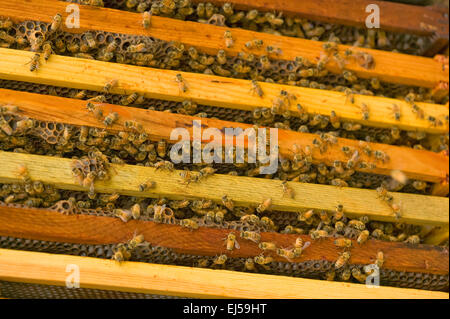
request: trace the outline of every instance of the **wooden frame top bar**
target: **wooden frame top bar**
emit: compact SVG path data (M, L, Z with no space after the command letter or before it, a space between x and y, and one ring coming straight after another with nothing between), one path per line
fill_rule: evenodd
M104 125L90 114L86 108L86 101L8 90L0 88L0 104L11 104L19 107L18 115L44 121L57 122L79 126L90 126L104 129ZM108 129L114 131L125 130L123 123L128 120L133 120L139 122L152 140L158 141L162 139L169 140L169 144L176 141L170 141L171 132L177 128L183 128L189 131L191 138L193 137L193 120L201 120L203 130L209 127L218 129L223 132L225 128L240 128L244 130L252 127L252 125L205 118L199 118L178 114L146 110L136 108L105 104L100 105L105 115L111 112L117 112L119 116L119 121ZM375 143L367 143L374 150L383 150L391 159L384 163L376 162L377 168L369 170L360 170L366 172L389 175L391 171L395 169L403 171L408 177L435 182L442 182L449 173L448 159L445 155L427 151ZM307 145L311 145L314 138L320 138L315 134L302 133L286 130L278 130L279 153L283 157L290 158L294 156L293 150L295 145L303 149ZM323 154L316 150L313 151L313 163L323 162L331 166L334 160L347 161L348 157L341 151L341 147L345 145L356 149L360 148L359 141L339 138L337 144L329 146L327 152ZM373 158L369 158L361 151L361 161L374 162ZM206 143L212 140L201 140Z
M160 224L148 221L134 220L124 223L119 218L87 215L64 215L58 212L45 209L27 208L7 206L0 206L0 236L8 236L36 240L83 244L114 244L130 240L135 233L144 235L145 240L153 246L169 248L180 254L185 254L205 256L215 256L225 253L228 257L251 258L262 253L256 243L238 238L240 248L229 251L225 249L224 240L230 232L237 234L234 230L204 227L191 231L178 225ZM370 240L361 247L354 239L349 264L370 264L374 262L378 251L383 251L385 258L384 268L397 271L429 273L438 274L448 274L449 265L448 254L445 248L422 245L413 246L403 243L398 243ZM309 235L291 235L272 232L261 232L261 241L274 243L279 247L292 247L298 237L302 237L304 242L310 241L310 245L300 257L292 259L292 262L304 262L310 260L325 260L333 263L338 258L341 251L334 243L335 238L331 237L312 241ZM273 257L275 261L284 262L289 262L273 252L266 252L265 255Z
M394 222L402 222L412 224L448 225L449 219L449 198L401 193L392 193L395 203L400 203L402 210L402 217L397 219L389 206L380 200L375 190L371 190L306 183L289 182L290 186L296 195L293 199L286 197L283 192L281 181L269 179L215 174L198 183L192 183L187 186L181 183L180 171L170 172L149 167L111 164L113 174L109 181L95 181L95 191L102 193L118 193L131 196L156 198L165 197L172 199L210 199L220 204L224 195L233 200L236 206L250 206L255 207L270 196L272 200L272 209L276 211L284 211L297 212L302 209L316 209L334 211L338 204L342 204L345 208L346 215L350 217L366 215L375 220ZM62 158L0 151L0 160L2 167L0 174L0 183L11 183L23 181L17 174L17 170L20 165L26 165L32 180L39 180L53 185L58 188L82 191L88 191L76 182L72 174L71 165L74 160ZM139 185L149 179L156 182L156 188L143 192L139 192Z
M181 42L188 46L193 46L205 53L216 55L219 49L224 49L228 55L235 56L239 52L244 50L245 43L254 39L262 39L266 44L279 47L283 52L279 59L292 60L297 56L302 56L315 63L321 54L323 42L274 35L233 28L232 32L235 43L233 47L227 49L223 38L224 31L229 28L155 16L152 19L152 25L147 31L142 26L142 14L97 7L85 6L80 6L80 29L74 29L63 28L66 32L78 33L90 30L101 30L116 33L152 36L162 40ZM359 48L355 50L371 53L375 61L375 68L366 70L355 62L351 62L345 67L356 73L359 77L366 78L377 77L381 81L432 88L436 87L440 82L448 82L449 73L448 68L443 70L441 63L430 58L421 57L384 51ZM65 10L68 3L62 1L50 0L45 1L37 0L2 0L0 4L0 11L4 17L8 17L17 22L29 20L35 20L50 23L56 13L62 14L64 22L68 14ZM336 73L341 72L336 63L332 61L326 66L330 71ZM339 48L341 53L350 47L342 44ZM264 49L251 51L256 54L264 54Z
M402 100L362 95L354 95L355 103L351 104L345 93L339 92L260 82L260 85L264 92L264 96L260 97L251 93L251 81L210 75L157 69L63 56L52 55L47 64L42 64L38 71L30 72L29 66L25 65L35 53L24 51L0 48L0 78L10 80L23 81L65 87L102 91L105 84L113 79L118 79L118 85L110 92L121 94L129 94L137 92L151 98L179 101L190 99L201 104L252 111L256 108L264 107L271 108L274 100L279 96L281 90L285 90L291 94L296 95L297 99L289 108L293 116L299 116L296 104L300 103L309 114L320 114L329 116L332 110L344 121L353 121L369 126L388 128L394 126L406 130L418 130L430 133L444 133L448 131L448 123L445 124L445 117L449 111L447 107L443 105L426 103L416 103L419 107L423 109L426 115L430 115L441 121L443 125L435 126L426 119L420 119L414 114L411 105ZM176 80L176 74L181 74L188 87L187 92L182 93ZM361 106L364 102L370 110L370 117L368 121L362 120ZM400 121L395 120L392 109L394 104L398 106L401 113Z
M445 10L435 7L423 7L383 1L363 0L317 0L313 1L291 0L267 0L263 1L243 0L212 0L208 2L218 5L222 5L227 2L233 4L235 9L240 10L247 10L256 9L260 11L281 11L286 16L300 17L320 21L357 27L365 28L365 22L366 18L370 13L366 13L366 7L371 4L377 5L380 9L380 25L381 29L390 31L410 33L420 35L431 35L435 33L448 36L448 16L445 18ZM191 0L195 3L203 2L203 0Z
M68 264L74 264L80 266L80 287L85 288L102 289L177 296L196 298L277 298L283 299L292 298L366 298L394 299L398 298L437 299L448 299L448 293L388 287L381 287L377 289L369 289L364 285L270 275L253 274L228 271L132 262L117 263L113 261L94 258L20 251L0 249L0 279L10 281L65 286L67 275L66 268Z

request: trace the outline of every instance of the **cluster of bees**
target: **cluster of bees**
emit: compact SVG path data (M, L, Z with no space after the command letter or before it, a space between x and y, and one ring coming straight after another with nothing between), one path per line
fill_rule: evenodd
M327 41L332 39L339 43L361 47L413 54L420 54L428 48L431 42L428 37L389 32L379 29L361 29L354 27L319 22L301 18L285 17L282 12L277 13L271 12L260 12L256 10L235 10L231 3L225 3L221 6L217 6L211 3L193 3L189 0L66 0L72 2L97 6L102 6L136 12L143 13L147 11L155 15L185 20L244 29L278 35L302 38L318 41Z
M297 214L295 226L279 224L269 217L271 212L270 200L265 200L256 209L237 207L225 195L220 205L207 200L190 201L186 200L171 201L163 198L155 199L121 196L117 194L100 194L93 200L85 192L63 191L55 189L51 186L30 179L25 166L19 166L17 172L24 179L22 183L0 185L0 200L5 203L20 203L27 206L37 206L36 198L54 207L59 203L69 201L78 207L78 213L96 214L101 213L116 216L126 222L130 219L142 219L162 223L176 223L195 232L200 226L219 227L227 227L227 222L218 220L203 226L200 220L206 220L221 211L224 219L237 218L243 225L240 231L230 231L224 239L224 250L229 252L235 249L240 249L239 241L251 241L261 249L261 254L245 260L243 270L254 272L264 271L269 273L276 264L270 254L274 253L290 262L301 255L305 249L324 238L332 237L337 248L342 250L331 269L324 275L324 279L348 281L352 278L363 283L370 272L365 273L358 267L352 267L349 262L353 245L363 246L369 239L374 239L419 244L424 233L422 227L400 223L390 223L371 221L365 215L358 219L350 219L345 216L343 205L338 205L334 213L310 210L304 211ZM111 258L119 262L129 260L137 247L149 247L150 243L146 242L143 235L135 235L129 241L116 245ZM298 236L292 247L278 247L277 243L261 241L260 231L277 231L283 233L302 235L309 233L311 240L306 242ZM226 268L229 258L225 252L211 259L199 258L195 265L199 267ZM381 268L384 261L383 252L379 251L374 262ZM258 224L261 228L247 229L252 225ZM123 207L128 206L129 208L115 208L114 203ZM142 207L147 207L144 211Z
M194 72L292 85L321 89L334 90L354 94L378 95L403 99L408 93L414 93L417 101L445 103L447 98L436 102L428 91L420 88L382 83L377 79L359 79L351 72L344 69L349 60L356 60L363 66L370 68L375 63L370 55L348 49L342 57L334 49L338 42L332 39L326 43L320 59L314 63L299 56L293 61L287 61L279 58L280 49L257 39L250 41L236 57L227 57L225 51L219 50L216 55L209 55L198 52L194 47L189 47L177 42L167 42L147 37L120 35L99 31L89 31L82 34L72 34L60 31L61 15L57 13L52 24L26 22L15 25L8 23L5 33L10 34L8 40L2 46L37 52L29 62L31 71L37 70L41 64L41 54L45 61L49 60L52 53L90 59L166 69L177 69L183 71ZM342 66L342 74L331 74L323 67L332 59ZM252 53L252 49L263 45L268 53L259 57ZM223 37L227 45L233 45L233 34L228 30Z
M128 260L131 258L133 252L136 248L144 246L144 247L148 247L149 243L145 241L144 236L141 234L137 235L135 234L132 239L131 239L125 243L120 243L116 245L112 259L117 261L120 262Z
M126 163L167 169L171 170L176 166L168 160L169 144L164 139L157 142L149 140L148 135L137 121L129 120L123 122L126 130L113 134L104 129L83 126L79 128L72 126L34 120L16 116L17 111L4 111L0 118L4 120L0 128L0 149L10 151L46 155L55 155L65 157L79 157L83 158L84 154L102 154L104 165L107 165L107 161L116 164ZM377 163L387 162L389 158L384 152L370 148L368 143L361 141L356 149L344 146L340 150L347 157L346 161L335 161L331 164L319 163L313 163L313 152L324 152L336 143L336 136L331 132L326 133L320 132L311 145L307 145L301 148L294 144L292 159L280 157L278 171L273 174L260 175L260 168L262 164L258 161L254 164L250 164L247 152L244 157L245 163L203 165L199 164L176 164L177 169L184 169L183 176L183 183L200 182L215 172L233 175L279 179L283 181L291 181L326 184L374 189L381 186L390 191L399 191L425 193L429 191L428 183L410 180L403 178L391 178L370 174L370 169L376 167ZM87 172L76 176L83 185L90 188L90 182L98 172ZM106 129L109 125L108 120L109 114L99 119ZM362 154L369 156L371 160L366 162L359 159ZM356 173L355 169L366 169L367 173ZM192 145L191 153L197 147L203 150L201 145ZM104 178L108 174L101 171L99 178ZM222 156L223 164L227 155L223 151ZM22 123L30 123L25 130ZM143 190L151 188L150 186L142 186ZM233 150L232 156L236 157L236 150Z
M368 274L356 267L348 268L353 240L360 246L370 239L419 244L427 232L419 226L372 221L366 216L352 219L345 216L345 207L339 204L333 212L306 210L297 213L288 221L278 219L280 214L271 210L272 199L268 197L253 207L238 207L225 193L220 204L207 199L183 200L155 199L95 193L94 180L107 180L111 174L111 164L134 164L170 171L181 168L180 185L199 183L216 173L278 179L284 196L294 199L296 195L288 182L305 182L377 189L379 200L389 205L396 217L401 219L401 205L392 199L391 191L427 193L431 189L426 182L408 180L402 172L396 171L388 178L366 173L357 173L354 169L374 169L377 164L389 161L389 157L381 150L372 150L367 142L404 145L419 149L430 148L424 132L404 132L395 127L389 130L368 128L356 123L341 121L334 111L328 116L307 113L295 96L283 89L275 99L271 108L259 108L237 120L260 126L270 126L319 135L311 144L301 148L294 146L292 159L280 158L278 172L260 176L260 164L243 163L206 165L202 164L173 164L168 158L169 145L166 140L151 141L140 123L133 120L123 121L124 129L114 134L107 129L120 122L118 112L104 114L100 104L108 102L129 106L137 106L202 117L221 117L220 112L188 100L166 107L163 100L160 106L134 92L127 95L113 94L120 78L105 83L102 93L83 90L65 92L68 97L86 100L86 112L97 119L104 129L84 126L78 127L34 120L20 116L17 107L7 105L0 108L0 150L73 158L72 172L79 184L87 188L87 192L63 191L31 179L25 166L18 167L17 175L23 179L22 183L0 185L0 202L47 208L64 203L77 213L101 213L116 217L125 223L133 219L175 224L193 231L203 227L217 227L238 230L227 234L224 244L228 252L240 248L239 241L252 241L263 253L245 261L245 271L269 270L274 259L266 253L274 253L290 262L317 240L333 236L335 245L342 251L331 270L326 275L326 279L355 280L363 282ZM344 68L348 60L355 59L365 68L371 68L375 62L372 57L349 50L341 57L335 47L340 43L351 44L357 47L383 48L418 54L428 43L426 38L369 30L366 34L359 29L284 17L280 14L237 11L227 2L220 8L208 3L193 4L188 0L119 0L114 2L103 0L80 0L84 4L115 7L143 13L142 28L151 28L151 15L158 15L290 36L326 41L317 64L298 56L294 61L280 61L281 49L257 39L249 41L237 57L227 57L225 51L219 50L216 55L208 55L179 43L136 37L127 40L126 36L109 34L105 32L87 32L77 36L60 31L61 15L56 14L51 24L41 24L36 32L37 23L15 25L9 20L0 20L0 46L36 52L29 62L31 72L38 72L44 61L50 63L52 53L63 54L84 58L240 78L252 79L248 94L265 95L258 82L271 82L344 92L349 103L354 103L354 94L380 95L404 98L419 118L426 118L432 126L444 125L443 120L430 117L416 105L417 101L436 102L426 89L384 84L376 79L362 80ZM334 161L331 165L313 162L313 151L325 153L329 147L336 144L339 137L361 140L357 148L342 146L341 151L346 157L345 161ZM260 233L266 231L310 236L311 241L304 242L299 236L291 248L278 247L274 242L262 242ZM129 260L137 247L149 247L143 235L136 235L127 242L117 245L112 258L118 261ZM212 259L199 259L197 267L226 267L228 258L225 252ZM158 187L156 182L145 178L138 186L138 192L147 192ZM331 60L342 66L342 75L330 75L324 67ZM178 73L175 79L182 94L189 90L189 84ZM39 93L60 95L61 88L39 86ZM443 135L435 151L448 150L448 135ZM228 30L223 36L226 47L234 46L233 34ZM361 105L361 119L370 120L370 106ZM401 115L398 106L392 105L392 117L400 121ZM375 259L380 268L384 262L384 254L380 250ZM251 50L265 48L266 54L256 58ZM296 104L299 116L294 117L286 109ZM360 154L368 155L370 162L361 161ZM7 80L0 85L9 85Z

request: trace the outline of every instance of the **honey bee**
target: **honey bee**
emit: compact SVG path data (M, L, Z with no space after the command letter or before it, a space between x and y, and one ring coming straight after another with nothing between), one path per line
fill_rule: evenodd
M321 212L320 210L319 216L321 220L325 225L329 225L331 222L331 220L327 213L327 212L322 210Z
M203 65L208 66L214 63L215 62L215 58L211 56L208 57L207 55L202 55L199 60L199 62Z
M127 222L132 218L132 215L130 211L121 209L115 209L114 212L114 216L119 217L122 221L126 223Z
M336 270L333 269L329 270L326 274L326 280L329 281L333 281L335 277L335 271Z
M115 51L116 51L116 50L119 45L118 46L117 41L114 40L112 41L107 45L105 49L105 53L111 53ZM115 82L113 86L116 84Z
M292 199L296 198L295 197L295 193L293 189L287 185L287 181L283 181L281 185L283 188L283 194L287 196Z
M88 32L86 33L85 34L85 40L88 46L92 49L96 47L97 45L97 44L92 33Z
M392 203L390 206L395 215L397 219L401 218L401 209L400 205L396 203Z
M256 210L258 213L262 213L267 210L271 210L270 209L272 202L271 198L265 199L262 203L257 206Z
M2 40L8 43L9 44L13 44L16 40L13 36L9 35L6 31L0 31L0 40Z
M199 3L197 6L196 10L197 16L201 19L205 18L206 17L205 8L205 3Z
M13 130L7 121L2 117L0 117L0 129L5 133L8 135L12 135L13 134ZM1 130L0 132L1 134Z
M117 112L111 112L113 113L109 113L105 118L103 122L105 126L109 126L113 125L113 123L117 121L119 117Z
M245 47L248 49L254 49L254 48L258 49L262 48L263 44L263 40L258 39L254 39L254 40L249 41L245 43Z
M207 268L209 265L209 260L205 258L201 258L203 259L198 260L197 265L197 267L203 268Z
M238 243L236 239L236 235L233 233L229 233L225 241L226 242L226 246L227 250L232 251L234 248L239 249L240 249L240 245Z
M144 28L144 29L148 29L151 25L151 22L152 12L148 11L145 11L143 14L143 20L142 24Z
M224 38L225 40L225 46L228 48L232 47L234 45L234 41L232 36L231 31L227 30L224 33L223 39Z
M101 108L98 107L94 104L89 101L88 101L86 105L86 109L87 108L89 112L92 112L95 118L99 120L101 120L103 116L103 112Z
M112 257L112 260L117 260L115 261L121 262L127 260L131 257L131 254L126 248L123 244L119 244L116 249Z
M53 48L52 47L51 42L47 41L45 42L44 42L42 47L44 60L47 62L53 52Z
M138 53L145 52L146 48L146 47L145 43L138 43L140 44L132 45L128 46L126 51L129 53Z
M157 154L162 158L164 158L166 156L167 148L167 142L164 140L159 140L157 144Z
M67 45L67 50L72 53L76 53L79 52L80 48L79 44L78 44L74 42L75 43L71 43Z
M278 256L285 258L290 262L292 262L292 258L293 259L296 257L293 249L279 248L275 250Z
M268 228L268 229L277 230L277 228L274 223L269 217L265 216L263 217L262 217L260 221L261 225L262 225Z
M124 122L124 124L125 128L139 132L142 132L143 130L143 125L133 120L128 120Z
M362 231L365 229L365 225L362 221L354 219L355 220L351 220L348 222L348 226L356 229Z
M259 63L260 61L263 70L267 70L271 68L271 63L268 57L264 55L261 55L260 58Z
M346 122L344 124L343 122L342 128L347 131L356 131L361 129L361 125L356 123Z
M62 15L58 13L54 16L50 27L49 32L51 34L57 31L61 26L62 19Z
M143 192L156 187L156 182L148 180L147 181L139 185L139 191L142 192Z
M114 202L120 197L120 194L116 193L112 194L105 194L99 197L100 201L105 202L103 203Z
M223 211L217 211L215 214L215 222L221 224L223 222L224 218L225 215Z
M348 169L352 169L355 165L359 159L359 152L356 150L355 150L352 155L351 158L347 161L346 166Z
M428 184L426 182L417 180L413 182L412 185L416 190L421 191L425 190L427 188Z
M307 222L308 221L312 218L314 214L314 210L310 209L312 210L305 211L307 212L302 212L298 214L298 221L303 221Z
M167 169L165 170L173 171L174 169L174 164L172 162L168 161L166 161L162 160L154 164L155 169Z
M397 104L393 104L391 110L392 108L392 112L394 116L394 118L396 121L400 121L401 115L399 106Z
M329 235L327 231L323 230L312 230L310 234L311 239L315 240L323 238L327 238Z
M275 243L271 242L260 242L258 246L260 249L265 250L274 250L274 252L277 248Z
M12 27L13 23L9 18L5 19L0 19L0 29L8 29Z
M382 151L378 150L375 150L374 153L375 158L380 161L384 162L388 161L389 157L387 154Z
M258 96L262 98L264 94L260 86L257 82L256 80L252 80L251 82L252 86L251 90L252 92L257 94Z
M268 264L272 262L273 262L273 258L268 256L266 257L262 255L258 256L255 256L253 260L254 260L254 262L262 266L267 270L271 269L266 265Z
M362 118L364 120L369 120L369 108L367 104L363 103L361 104Z
M234 204L232 200L228 199L227 195L224 195L222 198L222 202L223 204L228 210L233 211L234 207Z
M199 227L198 223L195 221L191 219L183 219L181 222L181 226L184 227L185 227L191 230L197 230Z
M109 81L104 85L103 90L103 92L108 93L110 93L111 89L117 85L118 81L117 79L114 79Z
M16 124L16 132L20 132L25 131L34 127L34 123L35 123L33 119L22 119L24 120L17 121Z
M121 104L125 105L129 105L135 103L138 98L139 98L139 94L137 92L133 92L133 93L129 95L126 97L122 98L121 103Z
M357 241L357 243L360 245L362 245L367 242L367 241L369 237L369 231L367 230L363 230L363 232L362 230L358 236Z
M189 47L188 52L189 55L192 60L194 60L194 61L199 59L199 55L197 49L196 51L195 47ZM224 54L226 53L222 50L221 50L218 52L223 51L223 55ZM218 54L219 56L219 53ZM222 56L222 53L221 54Z
M419 244L420 242L421 241L419 236L417 235L412 235L408 237L407 237L405 241L405 243L414 244Z
M384 262L384 255L382 251L378 251L377 254L376 260L376 264L380 269L383 266Z
M356 268L353 268L351 271L352 276L361 283L365 283L366 281L367 276L361 273L360 269Z
M341 268L346 265L349 260L351 256L350 252L344 251L338 258L335 263L335 268L337 269Z
M247 258L244 265L245 266L245 270L251 271L255 271L256 270L254 262L255 261L251 258Z
M186 83L181 74L177 74L176 77L176 81L178 84L180 92L186 92L188 89L188 87Z
M355 83L357 81L357 77L350 71L346 70L344 70L342 74L344 78L345 79L349 82L351 83Z
M416 116L417 118L424 119L425 115L424 111L416 104L414 102L412 105L412 111Z
M31 181L31 180L28 169L25 165L21 164L18 167L17 172L16 172L19 177L22 178L25 183L30 183Z
M141 209L140 205L136 203L137 204L134 204L131 208L131 214L133 219L139 219L139 218L141 215Z
M330 122L333 127L333 128L337 129L341 127L340 126L341 124L339 119L335 112L336 111L331 111L330 118Z
M283 53L281 49L277 47L271 46L266 46L266 52L269 54L282 55Z
M127 243L127 247L129 250L133 250L139 246L141 246L144 244L145 240L144 236L143 234L137 235L135 234L132 239L130 239Z
M345 102L346 104L349 100L351 104L354 104L355 102L353 91L352 89L348 88L347 87L344 91L346 98Z
M35 53L29 62L25 64L30 64L30 66L29 70L32 72L39 69L40 63L40 55L39 53Z
M213 264L218 265L224 265L228 258L227 257L225 254L223 254L218 256L213 260Z
M334 241L334 243L335 245L340 248L350 248L352 245L352 241L349 239L343 238L339 238Z
M337 178L331 180L331 185L339 187L348 187L348 183L341 179Z
M231 72L225 69L218 65L213 65L212 68L213 72L221 76L223 76L227 77L231 75Z
M295 227L291 225L287 225L280 233L289 234L304 234L304 229Z
M256 243L260 243L259 242L261 238L260 234L256 232L252 231L241 231L240 233L240 237L247 240L250 240Z

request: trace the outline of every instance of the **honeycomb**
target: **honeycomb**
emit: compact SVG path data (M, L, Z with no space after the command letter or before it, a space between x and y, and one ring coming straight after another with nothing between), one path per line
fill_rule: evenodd
M118 0L103 0L104 7L136 12L151 11L153 15L217 25L244 29L278 35L308 39L318 41L328 41L332 40L347 45L399 52L416 55L422 55L431 44L431 40L429 37L410 34L389 32L390 31L365 29L298 18L283 17L282 12L277 13L252 11L239 11L227 8L228 4L218 7L210 3L193 4L189 1L179 0L168 1L156 0L140 0L136 1ZM91 4L87 0L65 0L69 2L84 4Z
M81 288L73 289L61 286L32 284L18 282L0 281L0 297L15 299L95 299L183 299L185 298L163 295L157 295L127 292L95 289Z

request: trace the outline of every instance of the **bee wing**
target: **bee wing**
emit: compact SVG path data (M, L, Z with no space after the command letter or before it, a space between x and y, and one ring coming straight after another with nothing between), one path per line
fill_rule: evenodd
M235 240L234 245L236 249L240 249L240 247L239 243Z
M311 245L311 242L307 241L309 242L305 242L302 248L302 250L306 249L307 248Z

